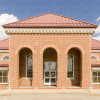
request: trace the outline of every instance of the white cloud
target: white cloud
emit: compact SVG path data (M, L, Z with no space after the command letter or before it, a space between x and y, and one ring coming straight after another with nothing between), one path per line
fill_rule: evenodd
M100 21L100 17L99 16L96 20L98 23Z
M95 37L91 37L94 39L100 41L100 36L99 35Z
M100 32L100 25L96 28L95 33L95 34L99 34Z
M95 32L95 34L99 34L100 32L100 24L99 25L96 29ZM97 23L100 23L100 22L100 18L99 16L96 20Z
M0 41L4 39L8 38L8 36L5 32L4 27L3 29L2 25L7 24L13 22L18 21L18 18L12 14L11 15L7 14L1 14L0 17Z

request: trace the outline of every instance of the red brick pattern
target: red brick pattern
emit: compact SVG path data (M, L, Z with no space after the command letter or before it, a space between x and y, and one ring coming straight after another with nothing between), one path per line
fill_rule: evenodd
M9 55L9 53L7 52L0 52L0 64L3 65L9 65L9 60L2 60L2 57L7 55L8 57ZM5 89L6 88L7 89L8 88L8 84L0 84L0 89ZM0 66L0 67L4 67L5 66ZM9 66L5 67L8 68L8 67Z
M9 56L9 53L7 52L0 52L0 64L3 64L1 65L5 64L9 64L9 60L3 60L1 59L5 56Z
M82 67L81 71L82 77L81 75L80 86L83 88L89 88L90 81L91 77L91 42L91 35L87 34L82 35L84 34L78 35L80 34L69 35L71 34L65 35L56 34L54 35L46 35L48 34L42 35L37 35L31 34L27 35L13 35L13 34L8 37L10 37L9 41L10 45L9 53L10 57L9 66L10 70L9 71L11 83L11 87L14 88L18 88L19 86L19 56L17 52L16 54L16 51L19 47L21 45L22 49L25 45L29 45L32 49L33 47L35 52L35 55L32 50L33 56L33 76L32 87L43 87L43 54L41 54L41 50L43 50L43 49L46 45L48 49L49 46L50 48L52 44L53 45L59 49L57 50L55 49L57 48L51 47L54 48L57 52L57 74L58 72L57 78L58 76L57 83L57 87L68 87L70 83L68 82L69 80L67 78L67 54L65 53L67 48L71 45L76 44L74 45L79 45L79 47L73 46L79 49L82 53L81 59L82 59L81 63L82 61L81 67ZM84 50L85 53L83 53ZM22 46L23 44L23 47Z

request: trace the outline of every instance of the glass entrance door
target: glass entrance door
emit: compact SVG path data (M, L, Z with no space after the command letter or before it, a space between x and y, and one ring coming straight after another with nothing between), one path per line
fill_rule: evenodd
M43 76L44 80L44 85L56 85L57 75L56 63L54 62L44 62L44 74L43 72L44 76L43 74L44 78Z

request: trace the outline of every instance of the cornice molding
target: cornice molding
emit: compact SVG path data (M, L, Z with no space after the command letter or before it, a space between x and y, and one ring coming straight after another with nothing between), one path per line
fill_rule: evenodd
M9 52L9 50L0 50L0 52Z
M93 34L95 30L96 29L5 29L6 33L9 34Z
M100 52L100 50L91 50L91 52Z

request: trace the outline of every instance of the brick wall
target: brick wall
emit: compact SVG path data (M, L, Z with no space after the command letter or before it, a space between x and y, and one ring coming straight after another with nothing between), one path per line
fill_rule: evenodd
M91 64L100 64L100 52L91 52L91 56L95 56L99 59L97 60L91 60ZM96 89L100 89L100 84L92 84L92 87ZM97 66L93 67L94 68Z
M11 34L13 35L9 35L9 46L10 63L9 61L10 68L9 75L10 73L11 87L14 88L18 88L19 86L19 59L18 61L19 56L18 51L20 51L20 49L27 46L27 48L30 48L33 54L33 76L32 87L43 87L43 51L47 48L52 46L57 52L57 68L58 66L57 73L58 73L57 76L58 78L57 83L57 87L68 87L69 85L69 83L67 77L67 54L69 50L70 49L74 47L75 47L79 48L82 54L81 59L82 59L82 63L81 68L82 68L80 72L82 75L80 82L80 86L83 88L89 88L89 82L91 78L91 42L91 35L89 34L70 34L65 35L57 34L52 35L44 34L39 35L29 34L21 34L17 35Z
M9 53L7 52L0 52L0 64L9 64L9 60L2 60L3 56L9 56Z
M100 52L91 52L91 56L95 56L99 59L97 60L91 60L91 64L100 64Z
M9 60L2 60L3 56L9 56L9 53L7 52L0 52L0 64L9 64ZM8 84L0 84L0 89L8 88ZM7 68L8 68L8 67L7 66Z

